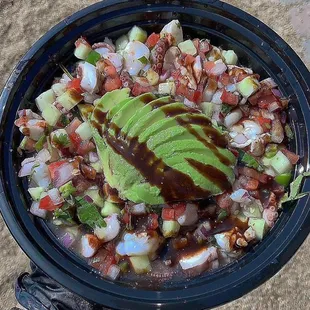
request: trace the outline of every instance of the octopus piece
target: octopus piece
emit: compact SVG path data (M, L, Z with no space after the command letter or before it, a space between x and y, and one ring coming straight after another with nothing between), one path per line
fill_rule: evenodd
M183 42L183 33L182 28L179 21L177 20L172 20L171 22L164 26L160 33L160 37L163 38L167 38L168 36L170 43L170 45L177 45L181 42Z
M99 89L100 80L99 78L99 74L97 68L91 64L87 62L83 62L79 64L77 69L79 77L81 78L81 87L86 91L91 94L97 93Z
M122 71L120 75L120 79L122 83L122 87L124 88L128 88L132 89L132 88L134 84L134 83L130 75L127 71L123 70Z
M131 41L133 42L129 42L124 50L123 54L124 60L124 69L132 76L137 76L142 69L143 71L143 69L148 61L150 56L150 52L148 47L144 44L138 41ZM156 48L154 47L153 51Z
M263 210L263 218L268 226L271 227L273 227L275 222L278 217L278 213L276 208L275 206L271 206Z
M223 249L224 251L228 252L232 252L237 239L237 235L234 228L232 230L214 235L214 236L219 247Z
M180 66L180 65L177 60L178 60L178 58L181 54L181 52L178 47L174 46L171 46L166 52L164 56L163 67L163 71L166 72L166 71L178 69Z
M160 75L163 69L164 57L169 47L169 43L167 38L165 37L159 40L154 47L151 52L150 61L151 61L152 69Z

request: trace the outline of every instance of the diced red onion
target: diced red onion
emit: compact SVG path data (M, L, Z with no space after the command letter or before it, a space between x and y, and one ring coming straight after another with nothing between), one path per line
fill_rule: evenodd
M84 198L87 202L92 203L93 201L93 200L90 196L86 195L85 194Z
M87 92L86 92L83 94L84 100L86 103L90 103L92 104L96 99L100 98L100 96L96 94L91 94Z
M67 232L61 237L61 241L63 245L67 248L68 248L72 245L75 240L73 235L71 233Z
M51 199L53 203L53 204L57 205L62 203L63 201L64 203L64 198L61 196L59 190L56 188L54 188L52 189L47 192Z
M247 102L247 98L242 98L239 103L239 105L243 105Z
M225 72L227 68L227 67L223 62L219 61L220 62L216 62L214 67L210 70L210 74L214 76L218 76Z
M51 159L51 155L47 149L44 148L40 151L39 151L36 157L36 161L37 160L44 163L50 160Z
M212 103L217 104L222 104L221 95L222 97L223 90L217 90L214 94L211 100Z
M32 179L37 185L41 187L46 188L50 185L51 181L50 173L48 167L45 163L40 162L40 163L38 162L39 165L34 167L32 170L33 170Z
M99 159L98 154L95 152L90 152L89 155L89 161L92 163L94 163L98 161Z
M247 203L251 202L250 196L247 190L243 189L238 189L238 190L233 192L230 196L231 199L236 202L241 203Z
M21 162L21 166L23 166L28 163L33 162L35 161L35 157L28 157L30 158L26 158Z
M19 117L25 116L29 116L27 117L32 118L42 120L42 117L39 115L35 113L30 109L22 109L24 110L20 110L17 112Z
M243 144L247 142L248 140L248 139L245 135L241 134L239 134L234 137L234 141L238 144Z
M279 98L283 97L282 96L282 94L279 89L275 88L274 88L271 90L274 95Z
M261 81L260 83L263 88L263 86L269 89L272 89L277 87L278 86L273 79L269 77L270 78L267 78Z
M147 213L146 206L144 203L140 203L140 204L133 205L131 208L131 214L138 215L146 214Z
M278 111L282 109L282 107L278 101L275 101L271 103L268 107L268 111L270 112L274 112Z
M45 219L47 215L47 210L41 209L39 207L39 202L35 201L34 200L31 206L29 212L30 210L30 213L41 218Z
M230 84L226 86L225 89L229 92L235 92L237 89L236 84Z
M70 181L75 176L73 172L74 172L74 169L72 164L70 163L65 163L59 167L57 168L59 169L55 170L54 178L53 182L55 187L59 188L61 186Z
M191 101L186 98L184 98L184 105L186 105L188 107L193 108L197 108L196 104L195 103Z
M235 124L241 119L243 115L241 110L239 109L235 109L225 117L224 121L224 125L228 128L229 128Z
M114 265L114 264L110 266L107 273L107 276L113 280L116 280L118 277L120 273L120 267L116 265Z
M18 177L23 177L31 175L33 167L38 163L34 161L30 161L32 162L25 163L21 168L18 174Z

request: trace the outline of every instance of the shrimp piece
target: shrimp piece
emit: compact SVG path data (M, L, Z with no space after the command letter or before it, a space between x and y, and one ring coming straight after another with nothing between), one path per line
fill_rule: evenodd
M82 252L83 253L81 253L84 257L89 258L95 255L99 248L101 244L99 239L94 235L90 234L86 234L81 238Z
M107 225L106 227L96 227L94 230L94 234L104 243L112 240L119 234L120 230L120 223L118 219L117 214L113 214L105 218L105 221Z
M79 64L77 69L78 73L78 74L81 78L81 87L86 91L91 94L97 93L99 89L99 76L98 71L95 66L87 62L84 62Z
M179 44L181 42L183 42L183 33L182 28L179 21L177 20L172 20L172 21L164 26L160 33L160 37L163 38L169 37L170 39L170 44L175 46Z
M151 255L155 253L161 243L161 239L155 230L151 232L131 233L126 233L123 238L123 241L119 242L116 248L116 252L122 256L128 255L126 256L132 256Z

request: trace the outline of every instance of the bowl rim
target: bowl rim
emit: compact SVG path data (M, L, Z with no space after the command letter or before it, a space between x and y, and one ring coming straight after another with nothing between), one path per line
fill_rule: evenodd
M252 278L256 276L255 281L251 281L245 286L239 287L250 278L245 272L235 284L235 289L229 288L225 291L226 296L219 301L217 292L213 296L203 297L194 294L187 300L187 304L184 309L202 305L213 306L230 301L245 294L259 285L276 273L293 255L308 235L310 228L307 223L310 219L310 212L300 207L309 205L309 197L305 197L298 202L299 214L294 213L296 221L295 230L293 230L281 241L270 255L261 261L257 268L250 273ZM14 212L11 208L5 190L5 181L1 170L0 198L1 213L11 233L19 245L34 262L50 276L60 283L82 296L98 303L102 302L102 291L100 297L95 287L87 287L67 272L63 273L66 265L56 266L51 263L45 253L41 252L32 244L32 240L25 236L23 228L16 221ZM37 41L21 59L6 83L0 98L0 121L3 117L4 110L12 90L10 85L14 85L24 68L31 59L52 37L75 21L89 14L115 4L127 1L108 0L94 4L81 10L66 18L51 29ZM296 54L278 35L267 26L256 18L233 6L219 1L195 1L191 2L206 4L211 7L227 10L244 20L261 28L269 38L273 40L275 44L281 47L291 60L291 69L303 79L309 90L310 80L310 73ZM133 290L126 288L129 292L127 300L123 300L124 295L117 295L114 290L105 292L107 305L111 307L122 307L126 308L130 305L135 305L135 309L143 309L146 303L154 309L160 307L171 309L178 303L179 295L168 291L172 296L172 300L167 300L168 295L161 292L158 300L153 299L154 295L148 291L140 290L141 294L136 294L135 298L129 298ZM166 4L172 8L180 4L184 1L173 1L167 0ZM310 99L309 93L307 101L302 102L304 108L310 116L308 103ZM310 180L305 180L304 185L304 190L310 190ZM138 298L144 298L140 305L136 305ZM202 304L202 299L208 300L208 304ZM310 124L306 124L308 133L310 130ZM2 144L0 148L3 152Z

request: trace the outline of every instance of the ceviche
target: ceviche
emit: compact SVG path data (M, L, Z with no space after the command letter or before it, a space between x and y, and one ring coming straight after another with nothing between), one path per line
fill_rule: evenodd
M65 74L55 78L50 88L35 98L36 108L19 110L15 124L24 136L18 150L29 155L21 163L19 177L27 177L32 201L30 213L46 220L63 245L86 259L101 275L110 279L129 279L133 285L153 286L177 279L183 279L216 269L239 258L263 238L274 225L284 203L300 198L307 193L299 193L304 173L292 181L292 171L299 159L298 155L288 149L288 140L295 138L287 120L288 99L284 98L273 79L269 78L261 80L260 76L238 62L238 57L233 50L224 50L211 44L208 39L184 39L180 22L174 19L159 32L150 34L136 26L113 42L108 38L92 44L83 37L76 40L74 54L77 60L71 71L61 66Z

